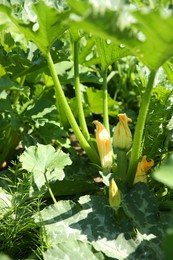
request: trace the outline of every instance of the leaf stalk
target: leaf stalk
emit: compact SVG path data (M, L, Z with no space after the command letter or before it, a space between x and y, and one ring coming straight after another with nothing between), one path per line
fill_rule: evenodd
M149 77L147 85L142 99L141 108L140 108L137 122L135 131L134 136L130 161L129 168L126 181L129 186L131 186L133 183L136 172L137 164L142 152L142 141L144 129L145 124L148 110L150 102L152 89L154 84L155 74L156 76L156 71L151 71Z
M80 129L72 112L70 108L66 98L63 91L58 77L56 73L56 72L50 52L48 52L46 56L47 62L48 62L48 66L50 70L55 87L55 91L56 99L57 102L60 102L61 107L63 110L77 138L81 146L87 154L91 161L97 164L100 164L98 155L91 147L85 138Z
M108 108L108 96L107 81L107 70L106 70L104 71L103 72L103 121L104 125L110 135L109 121Z
M74 43L74 70L75 88L75 94L77 102L78 114L79 121L82 132L85 138L89 141L90 139L90 137L87 126L84 113L82 102L82 97L80 87L79 69L78 54L78 49L79 43L80 42L76 41Z

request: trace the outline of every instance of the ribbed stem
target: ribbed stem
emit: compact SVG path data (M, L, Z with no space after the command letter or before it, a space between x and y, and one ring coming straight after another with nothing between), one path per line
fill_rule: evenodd
M149 77L148 84L147 84L145 92L142 98L141 108L140 109L136 126L132 148L131 156L130 161L128 173L126 182L127 180L128 185L132 185L133 183L136 172L137 164L139 159L141 155L141 151L143 134L146 118L150 102L151 94L153 86L156 73L155 71L151 71Z
M78 116L81 129L83 134L87 141L88 140L89 142L90 137L87 126L83 109L82 101L82 97L80 87L79 69L78 56L78 41L75 41L74 44L74 70L75 88L75 94L77 102L78 112Z
M110 133L109 124L108 108L108 97L107 82L107 72L106 69L103 73L103 123L108 132L109 133Z
M89 144L80 130L80 129L70 108L60 84L59 79L56 73L55 67L54 66L53 61L49 52L48 53L46 57L48 64L52 76L53 82L54 80L55 89L56 101L60 100L61 104L61 108L62 108L77 138L81 146L85 151L89 157L91 161L97 164L99 164L99 158L96 152L92 150L92 149Z

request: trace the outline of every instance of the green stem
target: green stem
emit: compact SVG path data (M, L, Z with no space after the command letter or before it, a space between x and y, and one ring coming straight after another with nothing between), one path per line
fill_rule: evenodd
M117 174L122 181L125 181L126 180L127 170L127 151L125 150L117 149Z
M79 126L78 125L70 108L60 84L58 76L57 76L55 68L51 57L50 52L48 52L47 56L46 56L49 68L54 82L55 88L55 90L56 100L61 102L61 106L77 138L81 146L85 151L93 163L99 164L99 158L96 152L92 150L92 149L80 130Z
M51 197L55 205L56 202L57 203L56 199L49 184L47 177L45 172L44 171L45 182L46 180L46 185L50 194Z
M110 133L109 124L108 108L108 98L107 83L107 73L106 69L103 73L103 121L104 125L108 132L109 133Z
M80 87L79 71L78 54L78 41L75 41L74 44L74 69L75 87L75 93L77 102L78 114L80 126L83 134L86 139L86 140L90 140L90 137L87 126L83 109L82 101L82 97Z
M143 135L144 128L147 114L150 102L151 94L153 86L156 73L155 71L151 71L149 77L148 84L147 84L145 92L142 99L141 107L139 113L135 131L134 136L130 161L128 173L127 178L127 183L130 185L132 185L136 172L137 164L139 159L141 155L141 147Z

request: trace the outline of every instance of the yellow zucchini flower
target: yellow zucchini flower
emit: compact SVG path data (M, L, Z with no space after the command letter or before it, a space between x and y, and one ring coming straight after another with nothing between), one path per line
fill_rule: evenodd
M138 182L142 182L147 183L147 172L154 164L154 160L147 161L146 156L145 154L142 158L142 161L138 163L136 174L134 181L134 184Z
M121 195L117 185L115 181L113 180L115 179L111 179L109 189L109 203L112 208L116 211L117 211L120 206L121 202Z
M96 126L96 141L100 158L102 168L107 170L111 170L110 169L112 165L112 149L110 136L108 132L104 126L99 121L95 120L93 122Z
M128 122L132 122L132 119L128 118L126 114L119 114L118 117L119 117L119 121L116 127L115 128L113 138L113 146L118 149L127 150L129 150L132 144L132 135L130 130L128 126Z

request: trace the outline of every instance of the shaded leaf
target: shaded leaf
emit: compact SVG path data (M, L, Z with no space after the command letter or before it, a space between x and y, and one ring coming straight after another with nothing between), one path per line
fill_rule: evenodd
M103 114L103 92L101 90L93 89L95 88L90 88L88 87L86 91L87 101L87 102L92 113L99 114ZM119 113L120 103L116 101L114 101L108 94L108 113L110 116L114 116L118 114Z
M130 192L128 192L124 198L123 203L123 207L128 217L132 218L134 225L138 230L141 234L145 234L149 235L152 239L150 241L149 245L149 250L147 249L148 252L152 251L154 256L158 259L163 259L163 253L160 249L162 241L163 241L164 233L164 229L167 227L168 221L164 216L159 216L158 211L158 206L153 194L151 192L148 188L146 184L142 183L138 182L140 183L135 184Z
M24 89L19 86L19 85L8 78L0 78L0 92L4 90L18 90L20 91Z

